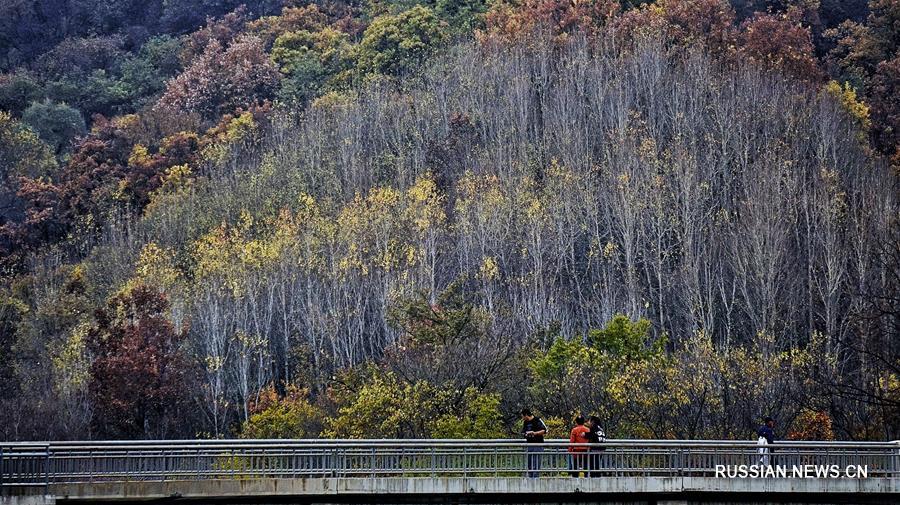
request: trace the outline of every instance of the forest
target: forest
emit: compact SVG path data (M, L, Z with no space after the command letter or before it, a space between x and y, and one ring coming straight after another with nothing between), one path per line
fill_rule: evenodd
M203 438L502 438L515 436L520 408L530 406L546 420L552 438L564 437L578 413L597 415L612 438L750 439L763 416L776 417L778 438L801 440L897 440L900 428L900 0L74 0L13 0L0 3L0 436L4 440Z

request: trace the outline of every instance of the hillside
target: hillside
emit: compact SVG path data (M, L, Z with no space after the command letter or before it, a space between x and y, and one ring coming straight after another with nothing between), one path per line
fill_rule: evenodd
M244 437L504 437L521 405L532 405L560 430L575 412L598 413L612 437L745 438L763 414L779 418L783 437L896 440L900 429L900 209L897 198L900 61L897 32L900 2L734 2L694 0L551 2L323 3L182 6L104 2L49 22L39 1L15 4L15 24L0 25L0 109L2 283L0 289L0 432L5 439ZM377 434L364 431L360 419L378 419Z

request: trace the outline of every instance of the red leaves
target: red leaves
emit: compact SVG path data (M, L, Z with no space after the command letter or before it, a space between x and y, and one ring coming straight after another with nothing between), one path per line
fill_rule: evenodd
M91 368L91 394L94 404L94 424L105 436L128 437L160 437L178 430L176 423L182 414L181 410L187 401L186 390L189 364L181 348L183 334L177 331L167 317L169 303L163 294L150 286L140 285L110 299L107 309L99 309L96 314L97 325L88 335L88 347L94 358Z
M226 112L273 97L278 87L281 74L265 53L262 41L258 37L245 35L236 39L227 49L217 40L210 41L204 52L181 74L169 82L165 93L155 107L170 110L176 113L197 113L207 118L215 118Z
M243 29L247 20L247 10L245 6L241 6L219 19L207 18L206 26L192 33L187 37L186 46L180 56L182 64L186 67L192 63L195 58L203 54L213 41L222 46L227 46Z
M818 64L809 28L801 25L801 12L794 8L783 15L763 14L759 13L742 24L739 40L742 54L768 68L778 69L786 74L799 79L815 81L822 79L824 75Z
M596 33L619 9L618 2L610 0L527 0L518 8L504 3L497 3L485 16L486 30L482 35L482 39L509 42L521 41L531 36L536 29L547 29L561 41L571 34L581 32L591 35Z
M18 195L25 203L25 220L9 227L20 246L34 247L63 240L82 218L91 215L90 223L96 227L101 226L112 209L119 207L126 211L139 212L149 203L151 193L160 186L162 176L168 167L193 162L199 145L198 137L193 133L182 132L164 138L157 153L149 153L140 145L134 146L128 130L118 121L110 121L97 117L92 133L77 145L67 165L56 180L21 178Z
M816 58L809 28L802 25L802 12L794 7L783 14L758 14L737 28L735 11L726 0L663 0L618 14L618 2L565 0L528 1L518 7L505 3L497 4L486 16L486 31L482 39L505 42L515 42L530 36L537 30L547 29L562 42L572 33L583 33L590 37L603 36L602 30L609 22L612 32L626 41L643 34L659 35L673 44L686 46L700 44L716 55L727 60L735 58L752 60L764 67L781 71L793 77L808 80L820 80L823 75Z
M869 93L875 118L876 131L880 145L894 147L894 165L900 168L900 52L896 57L891 60L879 63L871 83Z
M729 3L724 0L669 0L661 3L664 15L670 27L672 37L677 40L696 40L704 42L712 51L723 52L732 42L735 14Z

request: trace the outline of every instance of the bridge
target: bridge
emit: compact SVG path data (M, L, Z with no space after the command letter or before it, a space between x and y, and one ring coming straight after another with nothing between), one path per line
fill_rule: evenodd
M900 503L900 442L790 442L776 444L764 466L756 443L735 441L610 440L600 446L584 447L596 465L594 474L571 469L570 443L558 439L540 445L540 452L526 452L536 446L507 440L186 440L180 441L0 442L0 505L69 503L163 501L238 503L387 503L632 503L655 504L722 503ZM529 456L534 463L533 476L527 475Z

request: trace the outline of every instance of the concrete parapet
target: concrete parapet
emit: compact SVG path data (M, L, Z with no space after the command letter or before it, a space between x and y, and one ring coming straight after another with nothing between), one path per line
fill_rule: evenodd
M50 495L18 495L16 496L0 496L0 505L55 505L56 501L55 497Z
M774 495L805 497L796 501L810 503L809 497L816 497L815 503L828 503L832 496L857 496L861 502L884 497L891 503L900 503L900 480L886 478L854 479L722 479L707 477L660 477L542 478L536 479L475 477L467 478L384 477L378 478L226 479L222 480L104 482L50 485L49 492L61 500L91 501L106 500L133 500L178 498L182 499L272 497L325 498L346 502L348 498L377 495L382 497L497 496L533 501L534 497L555 497L554 501L566 502L588 500L594 502L620 501L623 496L630 502L648 501L680 503L700 497L737 498L735 502L747 502L748 497L764 502Z

